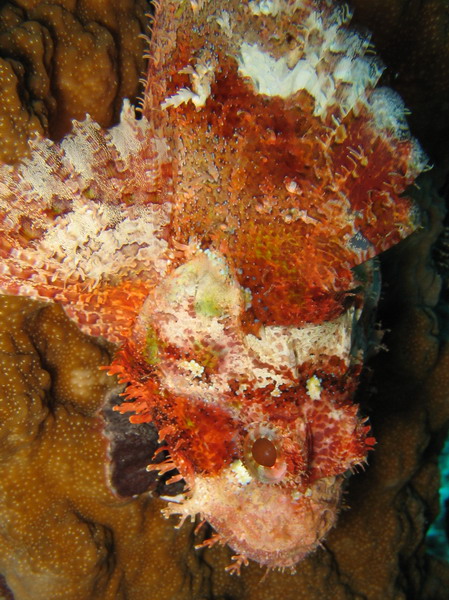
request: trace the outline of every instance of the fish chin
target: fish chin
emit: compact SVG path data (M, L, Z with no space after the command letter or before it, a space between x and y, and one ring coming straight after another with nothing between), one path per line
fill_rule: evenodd
M195 476L195 484L190 497L180 505L171 505L164 510L165 514L180 514L184 517L193 516L198 513L214 527L221 541L227 544L241 557L254 560L272 569L293 567L299 561L318 547L336 521L344 477L330 477L319 479L302 493L291 487L261 483L253 479L248 482L239 481L240 474L233 473L231 467L213 477Z

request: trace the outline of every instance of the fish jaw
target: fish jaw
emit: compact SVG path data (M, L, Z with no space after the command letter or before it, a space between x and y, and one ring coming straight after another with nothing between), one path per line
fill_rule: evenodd
M277 485L268 485L252 480L243 480L241 465L234 464L215 477L196 476L192 494L182 504L170 503L164 511L165 516L180 515L182 519L199 514L201 518L207 520L219 534L219 542L227 544L240 556L257 562L272 569L292 567L320 546L322 541L335 524L338 514L344 480L343 476L323 478L315 482L302 493L294 489L285 489Z

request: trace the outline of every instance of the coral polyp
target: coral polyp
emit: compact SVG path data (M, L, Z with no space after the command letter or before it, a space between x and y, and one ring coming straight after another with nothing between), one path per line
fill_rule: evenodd
M346 6L309 0L198 1L164 0L157 5L150 48L150 61L140 120L126 102L119 125L105 132L88 118L58 145L40 139L32 143L32 156L17 168L3 167L0 182L2 291L59 301L84 331L120 344L109 370L124 385L125 401L117 408L135 424L153 422L170 455L165 461L149 468L172 474L169 482L185 481L184 492L165 508L166 515L200 516L216 528L216 538L236 551L235 570L251 558L271 568L291 567L318 547L336 521L346 473L363 464L375 442L353 399L364 360L365 334L378 286L376 269L369 260L410 234L418 224L417 212L404 192L424 167L427 160L408 131L401 99L389 89L375 87L384 67L371 51L369 36L348 27L351 14Z

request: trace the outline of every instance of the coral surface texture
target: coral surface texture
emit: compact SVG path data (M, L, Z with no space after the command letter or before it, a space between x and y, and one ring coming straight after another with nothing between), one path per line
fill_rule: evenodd
M143 68L144 41L139 36L145 29L145 12L149 5L143 0L57 0L46 2L39 0L2 1L0 8L0 134L2 142L0 148L0 161L14 162L26 152L29 135L44 132L54 138L59 138L70 130L72 118L83 119L88 112L100 125L108 126L118 119L123 97L134 99L138 92L138 80Z

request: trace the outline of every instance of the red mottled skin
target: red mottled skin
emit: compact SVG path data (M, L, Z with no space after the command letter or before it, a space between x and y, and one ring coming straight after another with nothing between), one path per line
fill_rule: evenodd
M84 331L121 344L109 369L126 386L120 412L133 412L131 423L153 422L171 455L164 463L149 467L185 480L185 489L164 512L207 519L217 531L215 538L235 550L235 572L251 558L270 568L291 567L318 546L336 521L346 473L363 464L375 442L353 399L363 364L366 328L378 289L377 274L369 260L413 232L418 218L404 191L426 165L417 143L409 134L401 101L391 90L375 88L383 67L370 51L369 37L349 29L350 11L337 3L308 0L162 0L157 6L149 52L150 62L140 121L126 103L120 125L106 133L87 118L59 146L43 140L33 142L31 158L18 168L4 167L0 173L0 286L4 292L60 301Z

